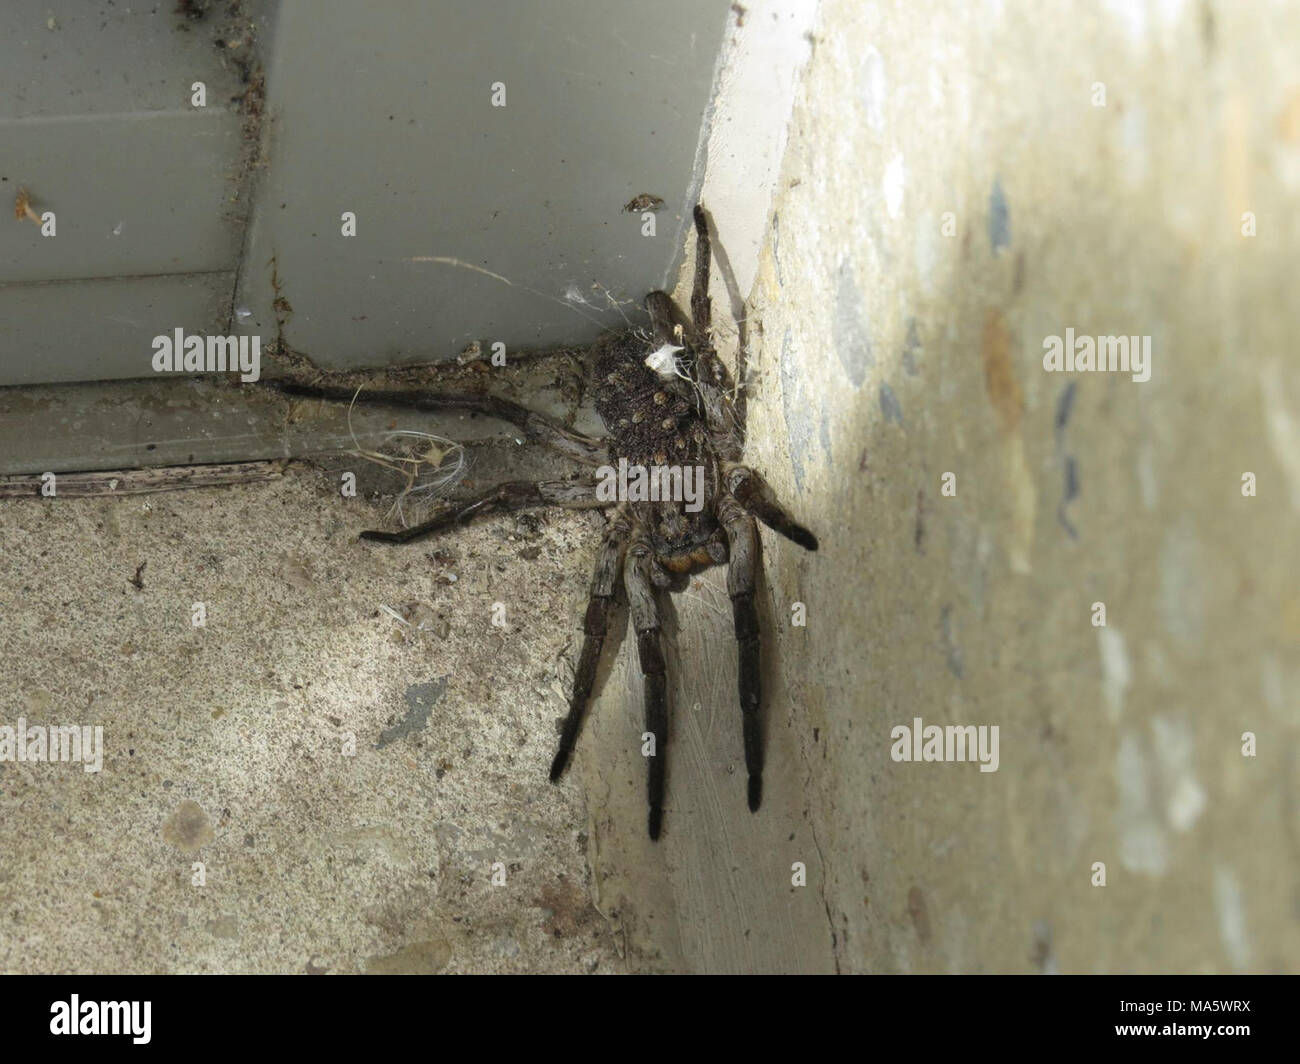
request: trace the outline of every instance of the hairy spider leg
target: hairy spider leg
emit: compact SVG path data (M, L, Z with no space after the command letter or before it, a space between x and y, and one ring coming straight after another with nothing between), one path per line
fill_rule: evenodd
M625 547L632 527L631 518L625 507L618 507L608 524L594 571L584 623L584 637L574 681L569 710L562 727L559 745L550 769L550 782L557 783L567 767L590 700L615 594L623 564Z
M654 553L647 540L639 539L630 547L624 568L624 579L632 622L636 636L640 667L643 675L646 731L654 737L653 753L647 760L648 835L653 840L658 840L661 831L666 772L668 729L666 668L661 646L661 623L651 575Z
M732 465L726 473L727 488L732 497L749 513L755 516L770 528L809 551L818 551L818 540L812 532L796 522L774 497L770 489L757 472L745 466Z
M597 484L593 481L550 481L546 482L512 481L496 485L416 526L397 531L369 530L361 532L359 538L364 540L397 544L407 543L464 523L475 517L536 507L551 506L573 509L589 509L607 505L596 497Z
M762 791L763 751L760 716L761 700L760 645L758 618L754 598L759 562L757 530L753 519L732 500L724 497L718 508L720 521L727 533L730 559L727 578L728 593L732 601L734 628L738 649L738 682L744 752L748 777L748 804L751 811L756 811L761 803Z
M693 286L691 300L692 322L698 338L706 342L711 328L711 301L708 294L709 282L711 249L706 217L703 207L697 203L692 211L697 239Z
M316 385L268 379L265 384L289 395L348 403L353 401L369 405L391 405L426 411L443 411L462 410L495 418L514 424L524 432L527 438L587 465L600 465L607 460L605 441L572 432L545 416L510 401L493 396L473 395L437 395L386 390L372 391L332 385Z

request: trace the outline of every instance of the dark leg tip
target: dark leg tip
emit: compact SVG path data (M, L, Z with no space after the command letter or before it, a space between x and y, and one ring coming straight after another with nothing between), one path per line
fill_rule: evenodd
M693 216L696 226L702 228L706 226L706 221L704 211L702 205L697 203L693 209Z
M396 540L394 534L388 532L376 530L367 530L359 533L359 538L363 540L385 542L390 542Z
M748 781L748 805L751 812L757 811L761 804L762 796L762 779L761 774L750 774Z
M790 537L794 542L809 551L814 552L818 550L818 541L814 534L801 526L794 526L791 530Z
M648 833L651 840L656 842L659 838L661 833L662 819L662 808L658 806L651 806L649 811L648 820Z
M552 763L549 774L550 782L557 783L567 768L568 758L568 754L564 751L560 751L555 756Z

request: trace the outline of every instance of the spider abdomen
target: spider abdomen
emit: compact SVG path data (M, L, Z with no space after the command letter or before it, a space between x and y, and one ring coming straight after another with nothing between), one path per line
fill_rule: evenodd
M634 332L608 336L601 340L593 366L592 381L595 405L610 434L610 457L627 459L631 465L681 465L708 460L707 434L688 380L664 378L645 365L646 345Z
M649 533L660 565L674 573L687 573L718 561L707 545L719 534L712 507L720 486L718 463L690 380L661 376L644 362L650 349L643 338L631 332L607 335L599 342L592 367L592 387L596 408L609 432L609 453L613 464L625 459L628 469L645 472L646 480L655 485L654 493L633 491L619 500L629 502L639 522Z

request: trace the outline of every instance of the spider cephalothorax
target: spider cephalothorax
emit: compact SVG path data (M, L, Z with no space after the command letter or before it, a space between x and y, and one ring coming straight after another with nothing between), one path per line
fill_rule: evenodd
M739 657L738 682L750 810L761 803L763 756L759 716L761 702L759 625L754 599L760 555L755 518L809 550L817 550L816 538L781 509L760 477L740 462L744 436L743 405L712 345L708 287L710 248L706 216L698 205L693 209L697 243L690 321L685 320L665 292L651 292L646 298L650 333L631 330L603 335L591 354L590 385L597 409L610 434L604 441L580 436L516 404L490 397L367 392L362 399L433 410L468 409L514 422L530 437L600 470L602 481L507 482L456 505L423 524L399 532L363 531L362 539L399 543L424 537L485 513L547 505L581 508L613 505L594 573L570 704L549 776L554 783L565 772L589 702L610 617L621 586L627 601L645 686L646 730L654 735L654 755L648 758L649 835L657 839L661 830L667 747L667 678L661 644L659 595L682 584L692 571L726 562ZM635 471L643 490L625 490L612 499L606 489L615 468ZM351 399L352 390L280 383L291 394Z

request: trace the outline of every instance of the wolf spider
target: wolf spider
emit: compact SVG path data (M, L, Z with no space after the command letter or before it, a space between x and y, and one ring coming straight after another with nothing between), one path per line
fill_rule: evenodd
M691 513L685 501L621 501L608 522L592 582L570 705L549 774L557 783L568 765L591 696L620 576L626 593L644 680L646 730L655 737L654 755L648 763L648 833L657 840L662 825L667 743L667 693L657 589L680 590L693 572L730 560L727 582L739 651L738 683L750 811L759 809L762 793L763 750L759 718L761 698L759 628L754 596L760 556L755 518L806 549L815 552L818 540L783 509L759 475L740 463L744 437L744 405L711 340L710 241L705 212L698 204L693 212L697 243L689 323L664 291L653 291L644 299L651 323L650 335L633 330L604 334L593 348L589 384L609 438L602 440L581 436L522 406L495 397L368 392L360 400L431 410L464 409L512 422L533 439L593 467L626 459L629 468L700 467L703 471L702 507ZM362 540L405 544L485 514L542 506L592 508L608 504L597 496L596 481L513 482L497 485L419 525L398 532L364 531ZM349 389L280 383L276 386L291 394L342 401L354 397Z

